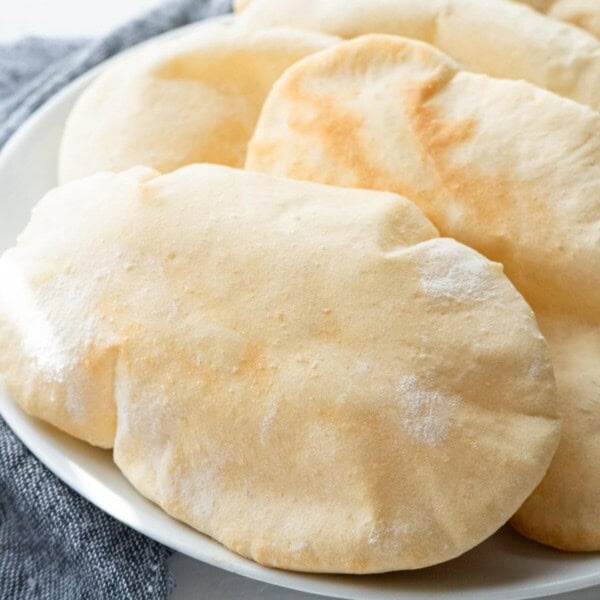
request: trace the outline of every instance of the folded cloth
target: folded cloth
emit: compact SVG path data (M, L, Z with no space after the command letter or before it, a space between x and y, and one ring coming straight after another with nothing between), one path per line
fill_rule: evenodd
M173 586L167 563L170 553L168 549L123 525L93 506L61 482L32 455L0 418L0 599L56 599L60 600L153 599L165 598ZM229 11L230 2L215 0L177 0L165 4L149 14L124 26L103 38L95 41L27 39L10 46L0 46L0 148L25 119L68 82L105 59L138 42L175 27Z

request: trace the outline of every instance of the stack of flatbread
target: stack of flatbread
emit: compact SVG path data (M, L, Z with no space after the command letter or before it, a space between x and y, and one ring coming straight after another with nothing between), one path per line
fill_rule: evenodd
M244 0L231 20L211 22L133 50L106 68L82 94L67 121L60 152L59 186L40 201L18 242L0 258L0 370L15 400L28 412L91 444L112 449L115 463L139 491L175 517L261 564L300 571L362 573L421 568L451 559L476 546L508 521L528 538L565 550L600 551L600 48L594 2L528 2L536 9L508 0Z

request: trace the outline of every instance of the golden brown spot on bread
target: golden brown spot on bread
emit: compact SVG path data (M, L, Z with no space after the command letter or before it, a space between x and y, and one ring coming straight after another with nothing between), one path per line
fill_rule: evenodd
M405 95L405 101L414 137L423 150L423 157L427 162L436 178L439 187L436 195L443 197L442 190L446 190L481 223L505 223L509 208L511 213L520 206L530 209L543 210L539 200L539 192L525 182L517 180L509 174L488 176L483 175L473 166L460 166L455 164L449 154L451 150L467 142L473 142L478 124L475 119L452 120L442 117L440 109L433 103L432 99L438 87L429 82L407 88ZM449 233L442 220L439 225L443 233Z
M530 302L539 307L542 298L554 303L558 302L558 298L550 298L548 291L548 275L535 267L535 256L541 256L544 248L555 244L552 227L538 230L534 236L520 234L521 224L530 221L530 214L537 214L540 218L554 220L556 214L545 200L542 189L544 182L519 180L509 171L488 176L482 173L472 164L456 164L451 155L452 150L465 143L472 143L477 134L477 123L476 119L451 120L443 116L433 100L434 90L429 83L406 90L405 102L415 140L421 145L423 158L432 174L432 191L426 204L422 204L423 195L418 202L443 235L454 237L478 250L491 259L504 264L508 275ZM463 212L462 221L458 224L449 222L445 215L445 204L450 202L460 206ZM528 247L533 243L537 244L535 249Z
M293 104L298 103L304 106L311 114L307 117L299 113L292 113L288 120L288 125L291 130L307 136L314 136L320 139L322 146L326 152L352 172L355 180L351 185L376 189L378 182L382 180L383 174L377 166L368 159L368 151L359 135L365 120L356 112L349 109L342 110L335 97L330 95L314 95L301 87L298 77L290 77L284 91ZM299 171L296 164L290 163L289 177L307 178L306 167L301 162ZM321 175L316 180L332 184L338 183Z
M254 374L259 371L262 371L266 369L264 358L264 346L265 345L251 342L247 344L244 354L240 360L238 373L241 375Z
M438 156L455 146L471 140L474 136L477 124L476 120L471 118L457 121L451 121L442 119L437 108L434 104L427 103L429 98L437 91L437 87L433 81L426 81L419 85L409 86L406 91L406 105L415 125L415 132L420 142L425 142L429 154Z
M260 399L270 390L273 385L276 374L276 370L272 364L268 359L265 344L261 342L248 342L244 354L239 363L236 376L250 381L253 388L253 395L256 400Z

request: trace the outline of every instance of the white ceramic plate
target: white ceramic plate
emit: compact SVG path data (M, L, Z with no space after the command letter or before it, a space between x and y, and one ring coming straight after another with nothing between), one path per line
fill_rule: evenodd
M235 573L273 584L323 595L351 599L401 600L430 598L433 594L439 600L471 599L508 600L542 597L600 584L600 555L563 553L526 541L507 527L474 550L451 562L421 571L371 576L335 576L300 574L265 568L230 552L216 542L168 516L163 511L140 495L127 481L111 460L111 453L90 446L74 439L35 419L29 417L15 406L0 383L0 412L10 426L36 456L61 479L90 501L117 519L148 536L184 554ZM55 186L58 144L65 120L75 100L95 74L96 70L76 81L51 100L25 124L0 153L0 251L14 244L16 237L28 221L31 208L47 190Z

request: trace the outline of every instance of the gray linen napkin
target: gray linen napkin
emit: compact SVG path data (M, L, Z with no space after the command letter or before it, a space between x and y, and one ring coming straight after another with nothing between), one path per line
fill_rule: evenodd
M73 492L44 467L23 445L0 417L0 599L92 600L153 599L165 598L173 586L167 563L170 553L168 549L135 532L107 515ZM175 0L96 41L70 40L27 39L10 46L0 46L0 149L27 117L67 83L103 60L136 43L175 27L229 10L230 0Z

